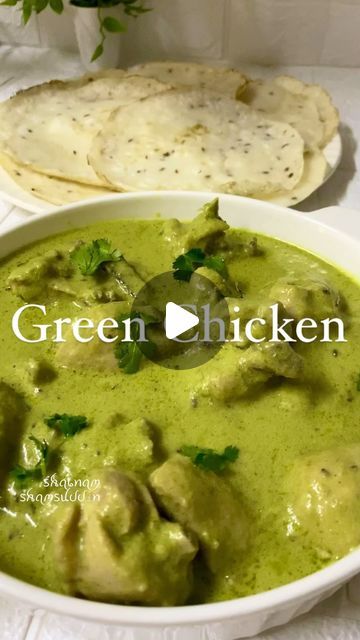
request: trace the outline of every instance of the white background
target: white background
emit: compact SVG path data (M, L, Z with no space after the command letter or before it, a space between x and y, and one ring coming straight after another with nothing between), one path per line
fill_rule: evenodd
M281 64L300 65L360 66L360 0L146 0L148 6L153 7L154 11L137 19L129 21L129 33L123 37L123 62L150 58L165 57L199 58L217 61L223 60L236 64L247 62L269 65ZM48 12L31 20L25 30L21 25L20 11L2 7L0 11L0 43L27 44L34 46L54 46L73 52L78 50L71 8L60 18Z

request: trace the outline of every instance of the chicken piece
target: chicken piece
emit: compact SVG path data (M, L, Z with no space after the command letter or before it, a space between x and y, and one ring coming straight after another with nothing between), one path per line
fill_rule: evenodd
M11 273L8 279L8 285L16 295L28 302L37 302L46 301L50 296L52 297L62 289L66 292L70 286L70 280L75 271L74 267L70 262L68 253L56 250L52 250L21 265Z
M250 371L251 376L245 377L243 368L240 368L240 359L241 353L239 349L232 345L227 345L222 347L221 351L213 358L207 368L204 376L200 370L200 374L203 376L201 383L195 386L195 396L200 395L208 397L213 400L225 403L237 400L247 394L250 390L262 385L268 380L269 376L267 373L259 371Z
M249 542L249 524L242 502L241 496L237 494L228 481L212 472L203 470L197 467L187 458L178 454L168 460L160 467L154 471L150 477L150 484L156 500L167 515L193 533L197 538L209 568L215 572L230 565L233 558L243 554Z
M273 326L273 313L269 303L265 304L260 304L256 312L255 317L263 319L266 323L265 325L259 321L253 324L252 329L252 335L257 339L265 338L268 340L272 340ZM277 315L279 324L287 318L287 314L281 302L277 302ZM290 324L286 326L286 332L290 337L294 338L294 327Z
M219 217L219 201L217 198L202 207L199 213L195 218L187 227L183 245L185 252L193 247L198 247L211 252L218 239L222 238L229 225Z
M145 284L133 266L128 263L126 259L122 256L118 262L114 262L104 263L95 274L88 276L83 276L78 272L73 283L73 297L87 305L120 301L132 302L136 294Z
M11 273L8 279L8 286L20 297L27 302L43 303L50 301L55 302L65 296L74 299L87 305L126 300L131 301L140 288L144 285L144 282L133 267L123 257L116 263L106 263L93 275L83 276L71 260L71 251L60 251L52 250L40 256L35 258L20 266Z
M140 472L152 465L155 459L155 431L153 425L144 418L140 417L126 424L116 423L110 427L115 438L115 442L111 437L111 444L107 453L104 458L104 465L116 466L121 464L121 467L131 469Z
M65 342L59 343L56 355L56 360L59 365L65 367L70 367L78 369L87 368L91 368L99 370L115 370L119 367L115 354L115 342L109 343L101 341L97 333L96 328L87 330L82 332L86 337L94 336L91 342L82 343L76 340L70 326L64 329L64 336ZM83 315L94 322L95 328L100 321L106 318L111 318L115 319L124 314L130 313L130 305L126 302L115 302L96 306L91 309L86 311ZM121 329L109 329L104 331L105 336L109 338L119 335L121 339Z
M55 559L66 588L70 593L79 594L87 598L106 602L127 603L158 606L170 606L184 604L189 596L192 585L192 561L197 552L197 545L191 537L187 535L179 524L168 522L159 516L148 490L135 479L109 467L98 473L100 488L95 491L99 499L58 507L55 514L56 526L53 534Z
M119 290L122 294L123 298L117 298L131 301L145 284L144 280L140 276L134 267L128 263L123 256L119 261L112 263L108 263L104 265L104 269L110 277L111 281L115 281Z
M196 274L201 276L205 278L211 282L223 296L229 296L233 289L230 282L227 281L221 274L214 270L207 267L199 267L195 272Z
M269 298L275 301L281 302L288 317L297 320L309 317L317 321L336 316L344 310L344 305L340 294L336 291L327 283L319 280L301 279L295 281L289 280L284 280L280 281L273 286L269 293Z
M244 321L246 321L256 316L259 302L258 300L251 299L247 298L235 297L227 296L226 301L229 309L230 319L233 320L240 317ZM236 312L235 309L240 309Z
M114 467L129 471L135 472L141 477L147 478L150 469L153 469L162 454L159 436L156 427L145 418L139 417L129 422L117 413L112 413L102 422L95 421L90 430L85 430L77 435L76 444L72 438L67 438L62 444L61 450L62 454L59 462L58 473L63 476L83 477L87 476L88 470L94 463L94 451L105 467ZM101 443L98 442L101 435Z
M26 410L26 406L22 397L17 392L4 382L0 381L0 488L8 470L11 466L22 433Z
M290 379L295 379L299 378L302 372L303 364L303 360L290 346L287 342L264 342L252 346L240 357L240 368L246 373L249 369L266 372L272 375L278 376Z
M249 347L245 351L241 351L232 345L227 345L222 348L217 357L213 359L206 373L206 377L196 390L200 394L221 402L228 402L236 400L256 390L267 382L271 378L277 376L293 379L297 379L301 376L303 365L303 360L286 342L275 343L264 342Z
M219 217L219 203L218 198L214 200L204 205L200 210L197 216L189 223L181 223L177 220L169 220L165 225L164 237L174 246L174 255L182 254L192 248L200 248L206 251L211 252L214 248L218 240L222 238L229 225Z
M250 320L257 319L265 320L266 325L259 321L252 322L251 333L254 339L259 340L263 339L270 340L272 337L273 319L272 310L269 303L260 303L258 299L246 298L227 297L226 300L228 306L231 322L241 317L240 334L242 342L237 345L242 349L251 343L250 339L246 336L244 328L246 323ZM278 317L279 323L286 318L286 313L282 304L278 302ZM293 336L293 330L291 326L286 326L287 334ZM230 324L231 336L235 332Z
M287 511L287 536L304 539L318 552L321 557L336 559L347 553L352 549L360 545L360 443L347 446L339 447L299 458L294 464L286 479Z
M258 302L252 299L239 297L227 296L225 299L228 309L230 322L229 329L229 334L232 339L234 335L234 327L233 322L241 319L239 334L241 338L241 342L237 342L237 347L243 349L247 348L250 344L250 339L246 336L244 328L245 322L257 316L257 308ZM253 333L255 336L255 331L253 327Z
M229 228L219 245L219 249L223 251L230 262L234 259L237 261L244 258L256 258L264 255L265 251L259 244L258 238L255 236L249 239L247 233L245 238L239 233L239 229L233 228Z

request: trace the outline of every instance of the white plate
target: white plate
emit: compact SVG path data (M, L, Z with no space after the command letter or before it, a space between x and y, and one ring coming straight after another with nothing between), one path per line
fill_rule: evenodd
M1 166L0 168L0 199L15 205L31 213L45 213L57 209L57 206L47 203L43 200L37 198L21 188ZM336 169L340 162L342 154L342 143L340 135L338 133L324 149L323 151L328 164L328 171L322 184L329 179ZM110 195L115 192L109 192Z
M338 132L323 150L324 155L326 160L328 164L328 170L323 182L323 184L330 178L339 165L341 160L342 154L342 141L341 137Z

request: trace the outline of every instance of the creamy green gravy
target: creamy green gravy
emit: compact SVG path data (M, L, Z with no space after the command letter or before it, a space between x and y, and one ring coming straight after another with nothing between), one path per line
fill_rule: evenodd
M355 388L360 369L360 323L354 320L346 330L347 344L299 345L298 351L305 357L306 383L299 384L284 382L259 393L257 397L225 405L212 405L205 397L194 408L188 400L199 370L173 371L147 362L137 374L128 376L119 371L102 373L98 371L59 369L57 378L36 396L23 383L24 364L32 357L53 360L55 346L49 343L30 345L19 342L12 333L11 320L15 311L22 303L6 286L7 277L18 265L50 249L67 248L80 238L87 242L97 238L111 238L113 247L119 247L145 280L156 274L170 270L173 259L170 245L163 238L163 221L149 221L124 220L97 224L43 240L7 258L0 266L1 307L0 322L1 379L26 395L28 410L22 442L31 434L48 439L49 431L43 422L43 417L55 413L84 414L90 421L91 426L64 443L62 454L70 463L72 475L85 478L88 470L100 468L114 436L108 428L109 417L118 411L127 421L143 415L157 426L163 451L169 455L187 443L221 450L230 443L240 448L240 457L231 468L230 479L242 494L253 520L252 543L244 557L234 557L232 575L209 576L198 564L192 602L217 601L257 593L289 582L311 573L333 558L320 560L311 545L285 537L284 477L299 455L359 441L359 416L360 394ZM3 571L33 584L57 591L63 590L54 567L51 536L40 504L21 504L13 501L0 515L0 566ZM334 267L295 247L271 238L257 236L264 254L255 257L242 255L229 263L230 276L239 281L246 296L251 296L290 272L299 277L311 274L326 279L341 292L348 304L352 319L360 318L360 286ZM63 300L55 307L47 305L48 321L76 313L72 301ZM247 242L254 235L238 229L231 232ZM20 447L19 462L24 463Z

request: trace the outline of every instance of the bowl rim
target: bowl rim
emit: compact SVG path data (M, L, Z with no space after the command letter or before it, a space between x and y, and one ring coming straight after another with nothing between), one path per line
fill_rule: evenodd
M273 589L256 594L219 602L171 607L146 607L106 603L78 598L49 591L0 572L0 592L5 595L42 609L46 609L64 615L96 622L127 625L133 627L160 627L189 626L221 622L255 614L279 610L295 604L315 599L318 594L332 592L360 571L360 549L356 549L341 559L322 569L300 579Z
M184 626L221 622L253 614L283 609L299 601L307 601L337 588L360 571L360 547L328 566L302 578L276 588L256 594L219 602L173 607L145 607L103 603L61 594L30 584L0 571L0 591L3 595L11 597L39 608L44 608L57 613L96 622L146 628ZM359 241L322 219L316 219L305 214L274 204L238 196L201 192L150 191L146 192L108 195L86 201L71 204L27 218L15 227L2 233L0 224L0 244L31 227L40 229L44 220L66 218L66 214L85 210L94 206L128 200L180 199L190 202L196 200L206 202L217 197L240 206L271 211L290 220L303 220L305 224L334 232L343 237L346 242L359 247ZM30 243L25 237L20 246L25 247ZM51 232L42 237L43 238L53 234ZM71 228L79 228L76 224Z

